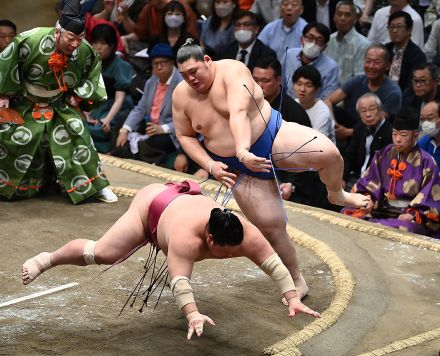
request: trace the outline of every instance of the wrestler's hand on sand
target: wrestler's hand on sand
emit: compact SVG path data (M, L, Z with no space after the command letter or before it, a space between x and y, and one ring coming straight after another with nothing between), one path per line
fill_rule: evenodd
M228 166L220 161L216 161L212 164L211 173L216 179L218 181L223 184L230 189L235 185L235 181L237 177L237 175L228 171L227 172Z
M200 337L203 333L203 327L205 322L207 322L212 325L214 326L215 324L213 320L209 317L205 315L201 314L197 311L193 311L186 316L188 321L188 329L187 340L190 340L194 332Z
M241 163L242 163L249 169L255 172L261 172L270 173L272 165L271 166L271 161L263 157L259 157L252 153L248 151L246 153L241 156Z
M293 297L288 300L289 314L289 318L293 318L296 314L301 313L307 314L321 319L321 315L317 312L311 309L300 301L299 297Z

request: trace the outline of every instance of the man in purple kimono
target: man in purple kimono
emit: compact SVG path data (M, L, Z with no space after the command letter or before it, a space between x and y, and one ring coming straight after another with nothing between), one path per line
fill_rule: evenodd
M352 188L352 191L371 196L371 200L365 209L355 209L343 208L342 213L356 217L384 225L419 234L440 238L439 212L440 208L440 183L439 172L432 156L420 148L417 144L419 121L417 113L410 107L403 107L395 118L393 125L393 131L392 135L393 143L376 152L370 166Z

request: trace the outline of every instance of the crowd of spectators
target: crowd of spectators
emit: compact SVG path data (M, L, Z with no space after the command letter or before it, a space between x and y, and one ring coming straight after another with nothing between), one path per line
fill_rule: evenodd
M380 0L97 0L88 0L92 5L87 16L86 37L102 59L102 72L108 96L108 102L84 115L98 151L120 157L136 159L204 177L210 174L190 160L180 146L174 131L171 103L173 90L183 78L176 67L175 59L178 48L189 38L200 44L213 60L232 59L241 61L248 67L268 102L283 115L284 120L310 126L326 135L336 144L344 158L344 184L346 188L356 187L356 182L366 175L376 153L393 144L393 121L402 108L410 107L420 120L420 146L440 163L440 110L439 71L437 66L440 62L440 1ZM316 172L292 173L282 172L280 190L284 199L329 209L337 209L326 200L325 189ZM4 50L18 32L12 19L0 20L0 51Z

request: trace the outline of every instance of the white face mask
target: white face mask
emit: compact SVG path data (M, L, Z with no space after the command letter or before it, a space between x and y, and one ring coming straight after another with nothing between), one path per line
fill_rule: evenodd
M233 4L226 3L228 4L215 4L215 10L217 15L221 18L225 17L231 14L233 10L234 7Z
M436 128L436 123L434 122L428 121L424 121L422 124L422 131L427 135L431 137L434 137L439 133L440 129L440 128Z
M177 28L181 26L183 24L184 20L183 15L165 15L165 21L166 25L170 28Z
M239 30L234 32L235 39L241 44L246 44L252 41L253 32L249 30Z
M302 47L302 51L306 57L307 57L311 59L318 57L320 55L322 48L313 42L308 42L304 41L304 45Z

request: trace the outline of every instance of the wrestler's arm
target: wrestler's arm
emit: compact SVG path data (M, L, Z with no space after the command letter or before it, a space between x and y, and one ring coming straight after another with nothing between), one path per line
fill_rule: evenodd
M289 308L289 317L293 317L299 312L311 315L315 317L320 317L320 314L303 304L297 294L294 282L289 272L269 243L263 236L259 230L254 226L242 220L244 231L244 239L242 243L243 247L243 255L251 260L271 278L277 285L288 302Z
M198 308L193 296L190 280L194 263L197 259L196 250L191 244L192 241L198 241L197 237L190 233L182 234L180 226L174 235L179 236L179 238L170 238L167 255L169 278L170 276L170 286L174 297L180 309L187 319L188 323L188 330L187 339L190 340L195 331L198 336L202 336L204 323L207 322L212 325L215 325L212 319L205 315L199 313Z
M258 157L249 152L251 145L251 124L248 115L249 110L256 111L251 107L256 105L252 97L254 90L254 86L257 85L253 79L249 70L243 63L236 61L232 62L228 69L228 73L224 76L229 114L229 122L235 146L236 156L245 166L253 171L260 172L270 172L270 162L262 157Z
M196 133L191 124L191 119L185 114L184 105L186 95L180 83L173 92L172 103L173 120L176 136L183 149L200 167L202 167L211 174L219 181L231 188L235 182L236 175L227 171L228 166L221 162L212 160L196 136Z

